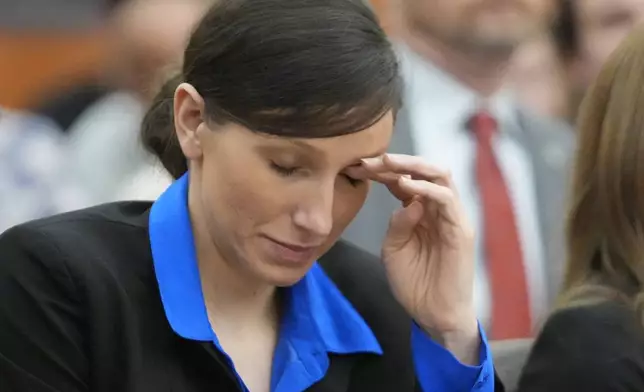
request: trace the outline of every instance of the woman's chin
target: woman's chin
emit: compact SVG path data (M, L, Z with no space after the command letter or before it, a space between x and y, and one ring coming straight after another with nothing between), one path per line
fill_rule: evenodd
M266 282L277 287L286 287L294 285L302 279L314 264L315 260L310 260L307 262L298 263L295 265L289 264L285 265L281 263L277 263L265 261L261 267L261 275Z

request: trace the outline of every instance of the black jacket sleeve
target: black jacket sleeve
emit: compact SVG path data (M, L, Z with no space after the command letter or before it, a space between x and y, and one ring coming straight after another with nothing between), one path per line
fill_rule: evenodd
M70 277L63 258L53 244L35 226L18 226L0 235L0 390L7 392L74 392L87 391L88 362L85 351L82 305Z
M552 316L546 323L541 333L537 339L520 378L518 392L558 392L581 391L606 392L627 392L644 391L644 334L634 312L625 305L607 302L603 304L562 310Z

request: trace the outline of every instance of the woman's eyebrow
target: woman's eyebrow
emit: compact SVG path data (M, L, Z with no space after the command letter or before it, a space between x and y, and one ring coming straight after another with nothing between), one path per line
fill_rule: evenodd
M300 150L303 150L308 153L312 153L319 154L323 152L318 148L305 141L282 137L273 135L261 134L267 141L278 141L280 142L270 146L262 146L269 149L287 149L290 147L295 147Z
M304 150L309 153L320 154L323 152L318 148L304 141L296 140L288 140L289 143L302 150Z
M324 156L324 152L312 145L299 141L294 141L288 140L288 143L279 142L281 143L276 143L260 144L255 147L256 151L269 154L280 154L295 157L310 159L315 161L320 159Z

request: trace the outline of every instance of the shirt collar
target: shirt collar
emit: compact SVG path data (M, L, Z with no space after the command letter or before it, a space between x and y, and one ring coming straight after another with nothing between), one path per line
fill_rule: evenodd
M518 122L518 110L513 92L507 88L503 88L489 98L484 98L457 80L450 73L428 60L422 57L403 43L399 43L396 47L401 63L401 71L405 80L406 89L405 93L407 102L411 105L420 105L435 112L442 117L450 115L454 116L453 121L465 124L463 117L467 117L477 112L482 106L488 109L502 126L500 130L515 129Z
M166 317L174 332L187 339L203 341L218 341L209 322L202 291L187 200L188 188L188 175L186 174L171 185L152 206L149 221L149 234L155 272ZM328 277L317 263L295 286L285 289L285 310L280 334L293 341L315 341L321 350L340 354L363 352L382 354L382 350L371 329Z

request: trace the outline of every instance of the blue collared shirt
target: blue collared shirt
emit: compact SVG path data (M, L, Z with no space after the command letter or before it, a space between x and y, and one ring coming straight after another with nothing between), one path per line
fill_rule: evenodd
M271 392L299 392L305 390L323 378L329 366L328 353L342 354L363 353L382 355L383 351L368 325L319 266L315 264L298 283L286 289L284 313L272 366ZM166 316L174 332L186 339L212 342L226 356L209 321L201 286L187 202L188 176L185 175L174 183L152 206L149 225L150 238L155 271ZM445 349L431 340L421 329L414 325L412 329L412 350L416 373L423 390L427 392L480 391L490 392L494 390L493 366L485 336L481 329L482 344L479 366L467 366L460 363ZM239 384L246 390L242 380L238 375ZM234 370L234 364L229 360L230 367Z

